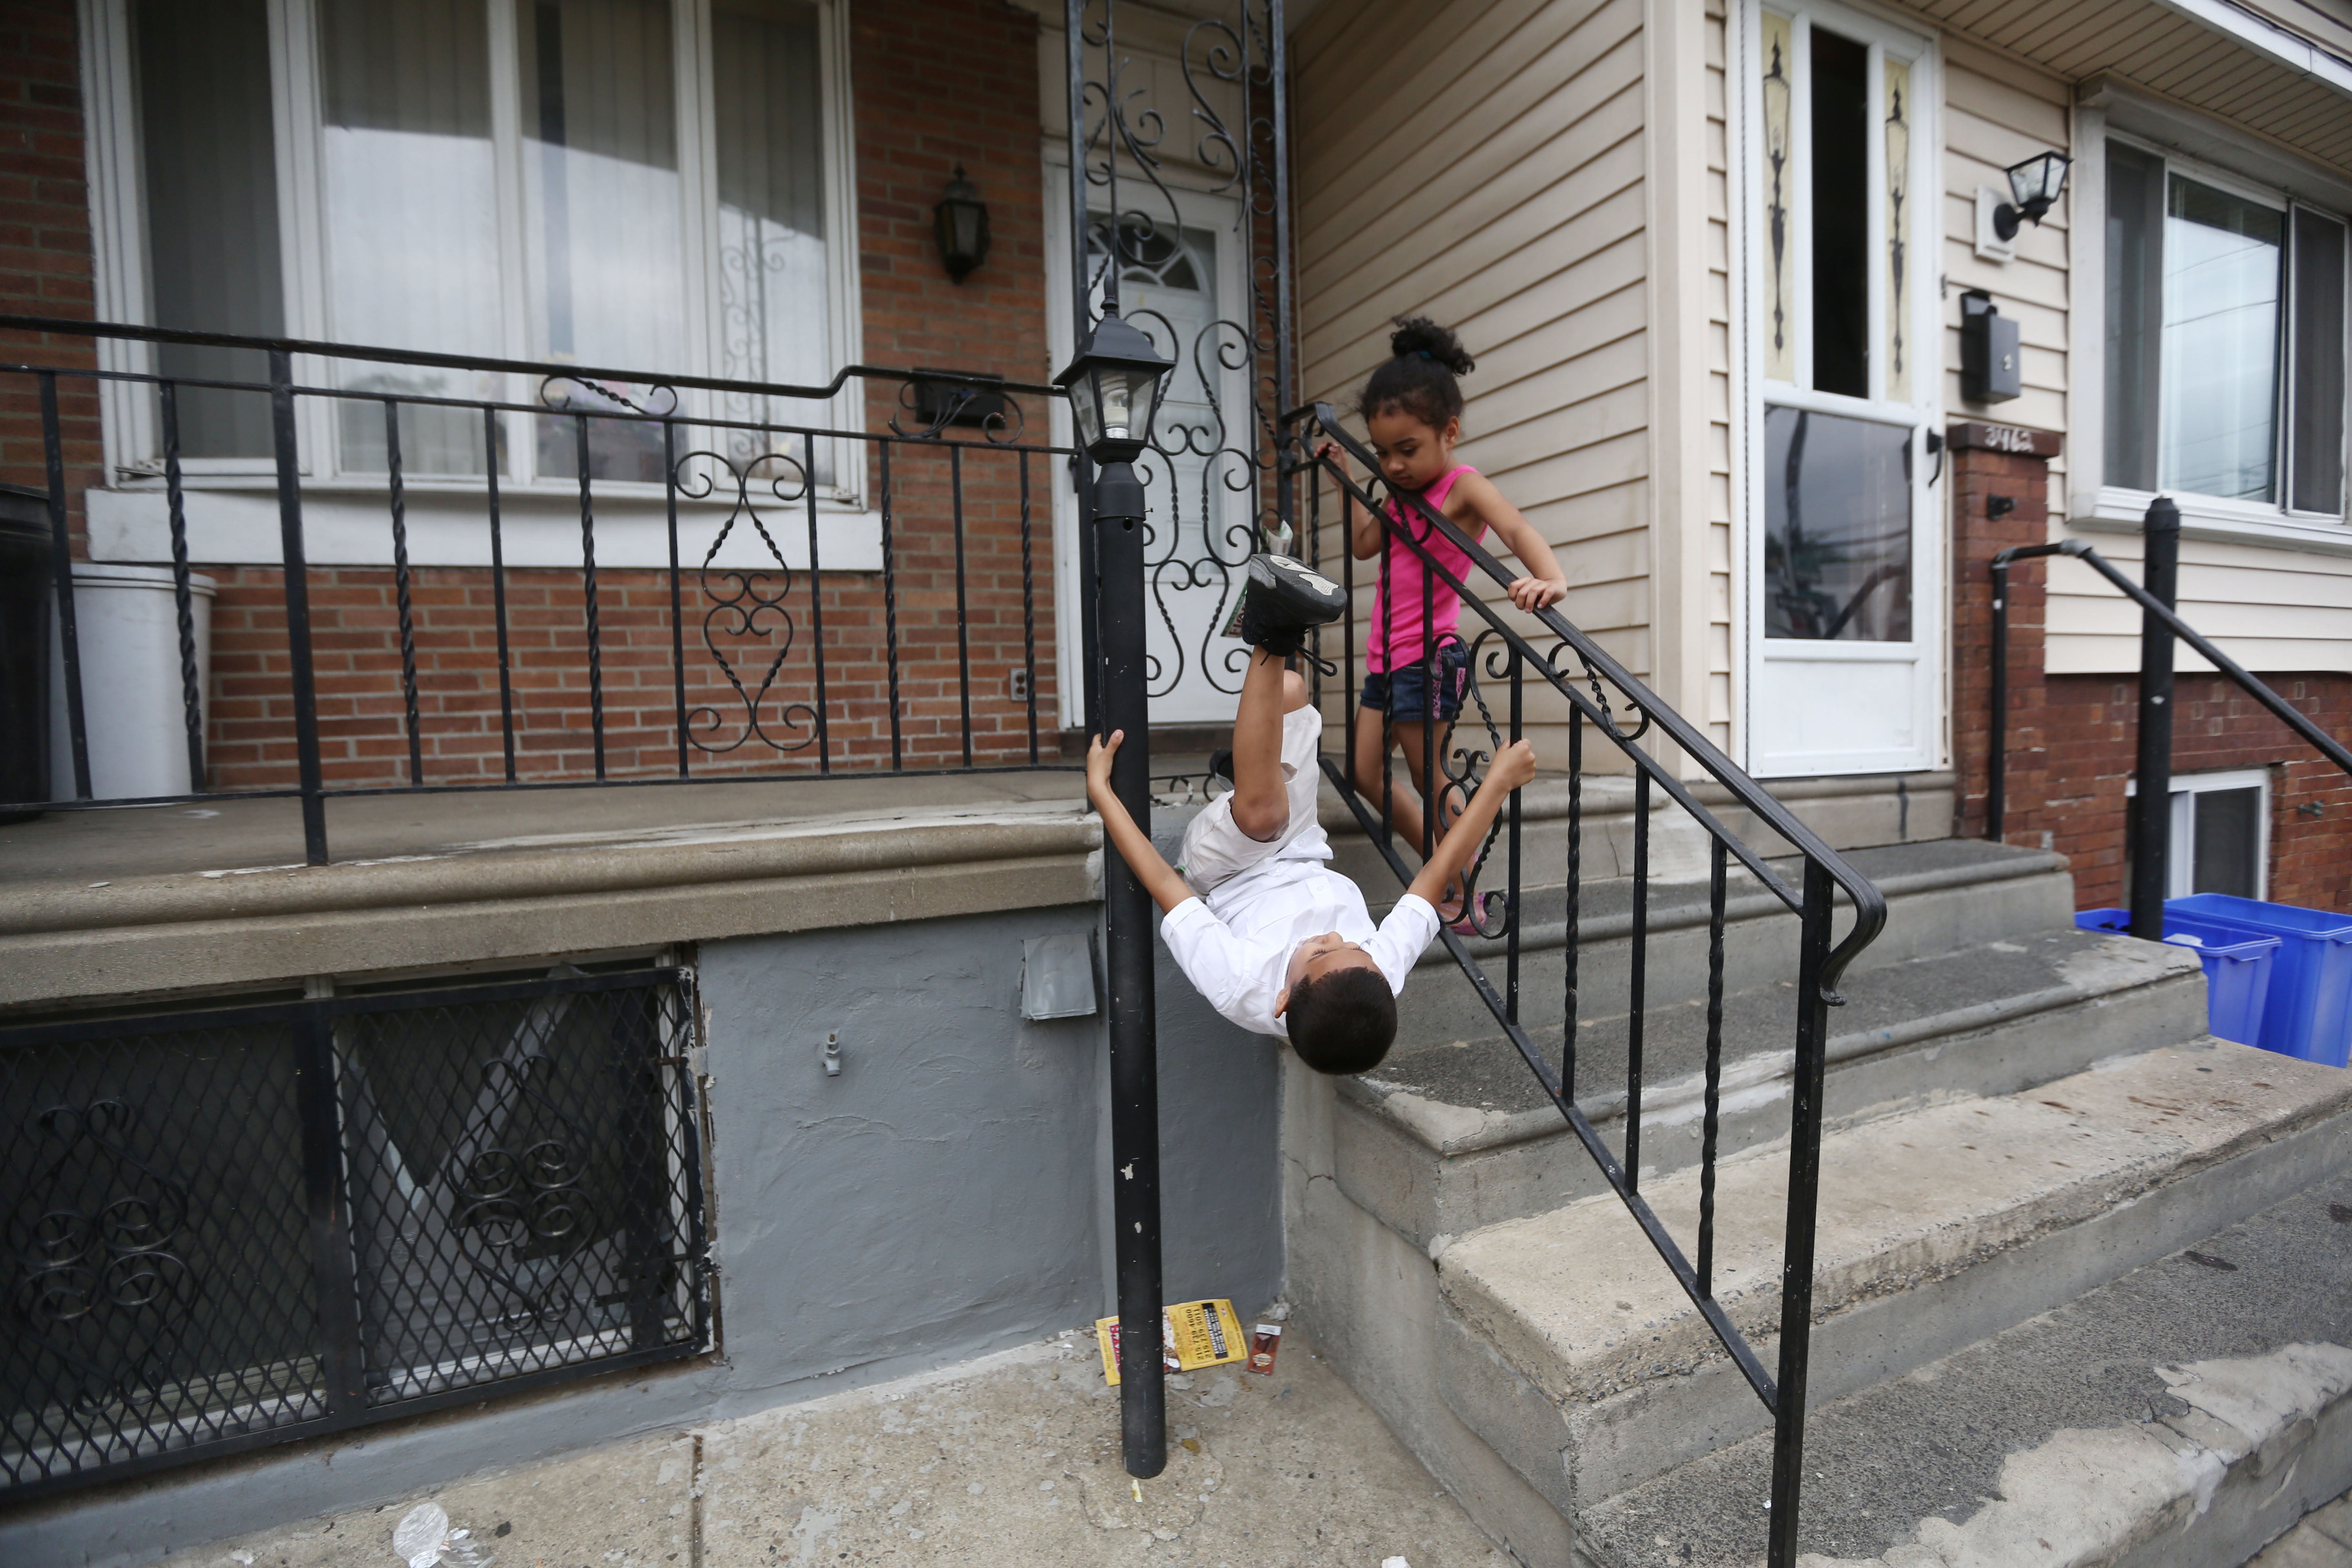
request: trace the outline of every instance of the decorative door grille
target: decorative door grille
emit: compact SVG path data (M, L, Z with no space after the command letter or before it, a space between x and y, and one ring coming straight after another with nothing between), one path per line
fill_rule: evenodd
M365 994L0 1029L0 1166L9 1275L0 1365L0 1497L22 1497L603 1371L696 1354L709 1339L698 1100L686 1060L693 1017L689 973L669 968L588 974L567 967L526 981Z

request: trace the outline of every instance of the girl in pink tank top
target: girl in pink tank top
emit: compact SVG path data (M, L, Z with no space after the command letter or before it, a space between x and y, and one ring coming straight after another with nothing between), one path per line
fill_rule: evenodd
M1479 579L1466 554L1417 510L1393 496L1376 515L1347 502L1350 552L1358 559L1381 558L1367 641L1362 703L1351 743L1351 783L1375 805L1388 797L1396 833L1418 848L1425 832L1423 806L1390 781L1388 754L1402 749L1419 800L1430 798L1426 759L1444 755L1468 683L1468 646L1459 630L1460 595L1398 532L1406 530L1454 578L1475 587ZM1475 542L1490 530L1525 570L1506 590L1512 604L1525 611L1548 606L1565 597L1564 575L1549 543L1481 473L1454 459L1465 402L1456 378L1475 368L1453 331L1419 318L1399 321L1391 340L1392 357L1372 372L1358 405L1391 492L1413 492ZM1442 801L1431 830L1441 837L1461 803ZM1458 896L1443 909L1449 921L1458 912Z

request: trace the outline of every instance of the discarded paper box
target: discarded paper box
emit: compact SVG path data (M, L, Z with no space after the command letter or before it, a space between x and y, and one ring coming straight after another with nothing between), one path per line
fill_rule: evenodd
M1243 1361L1249 1354L1239 1321L1229 1300L1214 1299L1172 1305L1163 1309L1162 1361L1168 1372L1185 1372ZM1108 1384L1118 1385L1119 1324L1117 1316L1099 1319L1096 1326Z

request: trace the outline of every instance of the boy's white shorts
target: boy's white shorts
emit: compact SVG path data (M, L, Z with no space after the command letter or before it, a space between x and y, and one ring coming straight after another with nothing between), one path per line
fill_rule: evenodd
M1318 759L1323 721L1319 710L1310 705L1284 715L1282 757L1290 812L1282 833L1265 843L1249 837L1234 823L1231 792L1218 797L1193 818L1185 830L1177 869L1194 891L1202 895L1253 866L1282 856L1303 833L1318 828L1318 796L1321 775Z

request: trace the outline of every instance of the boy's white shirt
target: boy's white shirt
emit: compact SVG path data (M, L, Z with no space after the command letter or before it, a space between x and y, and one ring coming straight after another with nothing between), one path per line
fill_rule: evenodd
M1440 927L1438 913L1427 900L1407 892L1377 927L1357 884L1327 866L1333 854L1314 812L1318 773L1315 763L1322 724L1320 714L1308 707L1285 716L1284 754L1292 820L1265 856L1202 891L1188 878L1199 894L1165 915L1160 932L1187 977L1222 1016L1250 1031L1287 1039L1287 1027L1274 1007L1285 986L1290 957L1307 939L1335 931L1371 956L1395 994L1401 994L1411 971ZM1225 820L1197 825L1213 830L1230 824L1230 795L1206 809ZM1204 833L1187 831L1188 863L1196 858Z

